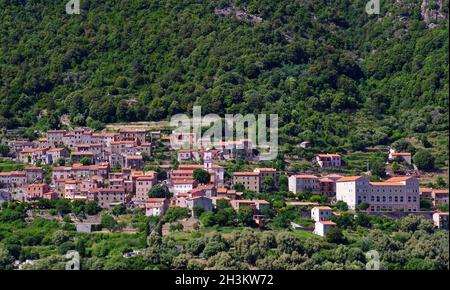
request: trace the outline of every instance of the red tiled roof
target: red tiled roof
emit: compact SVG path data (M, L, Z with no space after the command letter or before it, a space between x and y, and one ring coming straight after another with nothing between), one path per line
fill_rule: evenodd
M319 223L326 225L331 225L335 226L337 224L331 221L319 221Z
M340 155L338 154L318 154L317 156L321 158L324 157L324 158L329 157L340 157Z
M310 175L304 174L305 175L299 174L301 175L294 175L295 178L302 179L317 179L318 177L314 175Z
M395 176L397 177L393 177L387 180L387 182L399 182L408 180L412 178L416 178L413 176Z
M234 172L233 175L236 176L259 176L259 173L255 172Z
M390 154L393 156L411 156L411 153L405 152L395 152Z
M370 182L369 184L373 186L405 186L405 184L398 182L391 182L388 181L384 182Z
M361 176L345 176L347 177L343 177L335 181L338 182L350 182L358 180L363 177Z

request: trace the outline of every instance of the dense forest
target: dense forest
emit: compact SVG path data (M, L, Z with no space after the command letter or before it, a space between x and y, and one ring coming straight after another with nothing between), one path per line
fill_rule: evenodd
M40 130L63 127L60 116L68 116L73 125L86 125L121 121L162 120L176 113L189 112L194 105L202 105L204 113L277 113L280 117L282 142L293 144L309 139L318 145L357 149L379 144L387 144L412 133L445 132L448 128L448 0L415 0L381 1L381 15L368 15L364 10L366 0L286 0L280 1L258 0L185 0L135 0L125 1L81 0L81 15L65 14L65 0L0 0L1 17L0 36L0 127L13 128L23 127Z

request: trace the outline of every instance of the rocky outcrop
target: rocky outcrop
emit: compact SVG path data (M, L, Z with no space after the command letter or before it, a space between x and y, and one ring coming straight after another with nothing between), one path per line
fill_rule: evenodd
M421 15L423 20L427 25L430 29L434 27L440 22L448 19L448 12L444 14L444 7L443 0L422 0L421 9Z

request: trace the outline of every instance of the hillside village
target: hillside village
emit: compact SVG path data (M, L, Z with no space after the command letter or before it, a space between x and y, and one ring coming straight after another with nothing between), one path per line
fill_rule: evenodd
M307 220L306 225L299 225L293 220L289 221L293 230L308 231L324 237L330 229L337 226L331 217L340 215L337 205L346 207L351 211L362 211L370 215L398 218L411 214L420 215L432 221L437 228L448 229L448 189L439 189L420 187L420 171L414 170L406 175L389 176L384 180L372 181L368 175L351 176L335 173L331 170L344 166L340 155L333 153L318 153L311 162L319 169L315 172L282 172L274 168L258 167L259 162L254 162L253 170L230 172L225 169L227 162L234 162L237 158L245 160L258 160L249 140L243 140L213 144L208 148L177 150L175 166L170 161L156 166L149 166L153 153L162 149L169 153L170 142L183 144L184 148L192 148L196 139L190 134L164 134L159 131L152 132L141 129L122 129L117 132L96 132L88 128L77 128L69 131L53 130L46 132L46 137L35 141L21 140L11 140L6 144L11 149L6 159L24 164L23 171L0 172L1 197L3 201L14 200L39 207L39 200L65 200L73 202L95 202L104 212L113 211L115 207L144 211L146 216L163 217L173 208L184 209L190 219L205 221L206 213L216 211L218 206L228 203L238 214L244 208L249 210L250 219L258 228L265 229L268 221L277 215L270 193L278 189L288 191L289 195L282 201L286 207L298 209ZM395 160L409 164L413 163L409 152L397 152L392 148L388 153L387 164ZM80 218L74 220L80 231L85 231L87 222ZM432 205L427 209L421 208L421 200L427 200Z

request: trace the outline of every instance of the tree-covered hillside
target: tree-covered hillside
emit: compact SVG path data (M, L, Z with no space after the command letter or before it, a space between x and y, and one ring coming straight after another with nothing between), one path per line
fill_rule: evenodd
M125 1L81 0L81 15L66 15L64 0L0 0L0 128L32 127L42 129L61 127L60 116L68 113L74 126L97 120L106 123L118 121L160 120L176 113L188 111L196 104L202 105L204 112L226 113L267 112L280 114L282 128L281 137L285 143L297 144L302 140L310 140L320 145L355 149L378 144L387 144L407 134L448 130L448 0L413 0L381 1L381 15L367 15L364 10L366 0L220 0L131 0Z

